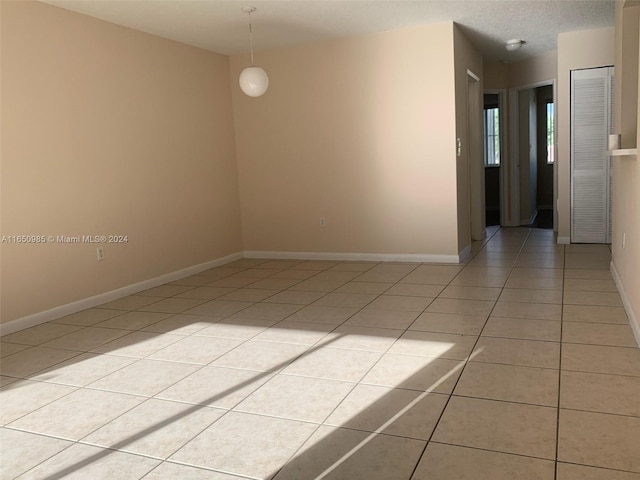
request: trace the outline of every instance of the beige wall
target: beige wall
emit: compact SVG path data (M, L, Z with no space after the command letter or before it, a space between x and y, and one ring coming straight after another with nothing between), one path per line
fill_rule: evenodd
M457 233L455 138L456 134L453 43L453 23L444 23L326 42L308 46L259 52L255 61L270 75L270 88L262 98L248 98L242 94L235 79L248 63L247 55L231 57L231 72L244 244L247 251L457 255ZM320 228L319 217L326 217L327 227Z
M637 126L638 96L637 90L639 61L635 48L639 42L640 32L640 5L635 1L635 6L631 6L632 2L626 2L623 11L622 25L618 29L622 31L622 62L618 73L621 79L620 86L623 92L621 104L620 125L621 145L624 148L637 146Z
M1 34L2 78L2 124L1 235L128 235L128 244L105 244L105 260L97 262L95 244L2 245L2 323L211 260L242 250L228 63L225 57L36 2L2 2Z
M556 157L557 161L558 209L558 235L561 240L568 241L570 236L570 70L614 65L615 59L615 33L613 28L608 28L562 33L558 35L558 62L557 103L557 148Z
M484 238L485 226L484 175L483 136L483 121L482 117L483 101L482 71L483 67L482 57L458 27L454 25L455 85L456 123L456 137L461 139L461 155L456 158L457 184L458 251L463 251L470 243L471 238L478 240ZM481 80L476 81L468 72Z
M557 51L554 50L529 59L507 64L499 63L484 63L484 85L485 89L505 89L532 85L556 79L557 73Z
M483 66L483 72L484 88L488 90L505 89L509 89L509 64L485 62Z
M623 295L628 315L635 330L637 340L640 344L640 167L637 155L633 157L619 157L613 159L614 178L613 195L613 236L612 245L614 270L619 289ZM629 135L631 129L635 127L636 138L640 138L640 112L637 101L640 91L638 66L640 54L640 46L638 36L638 29L640 14L640 7L622 8L621 2L616 3L616 46L615 106L627 105L627 107L614 109L614 123L616 130L623 133L623 141L630 142ZM634 107L634 113L628 107L629 103ZM626 143L626 147L637 146ZM625 239L623 248L623 235Z
M529 59L509 64L509 87L516 87L537 84L555 79L557 75L557 51L552 51Z

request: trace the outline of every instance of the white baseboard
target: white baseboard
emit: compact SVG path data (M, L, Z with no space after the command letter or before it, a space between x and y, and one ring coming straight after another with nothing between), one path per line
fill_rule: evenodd
M610 270L617 288L622 300L624 308L628 317L630 325L638 345L640 347L640 320L634 312L625 289L614 262L611 260L610 266Z
M572 242L570 242L570 237L568 236L558 236L557 239L557 244L562 245L568 245Z
M467 247L457 255L413 254L379 254L357 253L307 252L291 252L251 251L239 252L207 262L189 267L93 296L30 315L8 322L0 324L0 336L5 335L53 320L121 298L191 275L243 258L293 259L310 260L367 261L421 262L428 263L458 264L470 254L470 246Z
M103 293L20 318L12 321L0 324L0 336L8 334L68 315L137 293L141 291L171 282L187 276L193 275L212 268L243 258L243 252L238 252L214 260L186 268Z
M352 253L326 252L291 252L269 251L245 251L243 255L247 258L288 259L315 260L356 261L374 261L413 262L436 263L453 263L458 264L460 261L460 255L413 254L386 254Z

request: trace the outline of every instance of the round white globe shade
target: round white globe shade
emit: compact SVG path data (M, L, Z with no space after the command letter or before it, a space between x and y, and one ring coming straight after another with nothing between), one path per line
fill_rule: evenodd
M253 66L244 69L241 73L239 79L239 84L243 92L250 97L259 97L265 93L269 85L269 79L267 73L262 68Z

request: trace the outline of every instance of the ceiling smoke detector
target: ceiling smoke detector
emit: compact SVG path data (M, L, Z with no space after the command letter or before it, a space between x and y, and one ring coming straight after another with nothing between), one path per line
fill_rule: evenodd
M524 43L525 43L523 40L519 39L512 39L507 41L505 45L505 49L508 51L515 51L521 48Z

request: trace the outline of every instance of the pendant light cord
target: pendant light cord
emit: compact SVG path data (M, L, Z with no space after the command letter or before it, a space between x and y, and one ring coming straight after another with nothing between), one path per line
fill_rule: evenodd
M251 13L250 11L248 12L249 18L249 33L250 41L251 61L251 65L254 66L254 57L253 50L252 31L251 17Z

